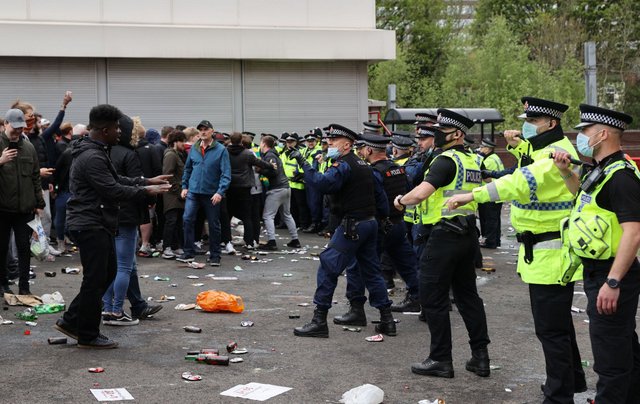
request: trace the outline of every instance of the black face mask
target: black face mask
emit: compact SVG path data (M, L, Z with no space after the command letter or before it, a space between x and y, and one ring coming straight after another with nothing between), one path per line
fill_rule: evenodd
M435 130L434 142L434 146L437 148L441 148L447 144L447 140L446 139L449 133L445 133L441 131L437 130L436 132Z

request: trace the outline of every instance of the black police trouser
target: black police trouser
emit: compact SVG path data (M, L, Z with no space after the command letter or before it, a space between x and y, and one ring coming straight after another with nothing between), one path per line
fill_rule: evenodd
M18 254L19 284L19 289L29 289L29 281L30 259L31 255L30 246L30 237L33 231L27 223L34 218L34 213L0 212L0 283L4 286L8 286L7 272L9 247L11 231L13 229Z
M424 252L420 260L420 300L431 335L430 358L437 361L452 361L451 329L449 308L450 304L449 291L451 287L458 308L466 327L469 337L469 343L472 351L484 348L490 343L487 327L486 316L482 300L477 293L476 276L474 265L474 256L478 243L474 224L470 223L468 234L460 235L436 226L432 229Z
M612 261L599 261L584 260L584 287L588 300L587 312L590 320L589 328L594 362L594 370L598 375L596 403L600 404L627 403L640 403L640 347L636 331L636 316L640 291L640 266L636 260L632 267L620 283L620 293L616 312L612 315L598 314L596 305L598 292L606 280Z
M573 403L573 397L576 387L581 387L586 384L571 313L571 308L574 292L574 283L570 283L565 286L529 284L530 300L536 334L542 346L545 359L547 379L543 389L545 396L544 403Z
M488 247L495 247L500 246L501 230L501 215L502 203L496 203L491 202L487 203L478 204L478 209L482 236L486 238L485 245Z
M294 217L296 224L302 228L308 227L311 223L310 212L307 202L306 192L305 189L299 189L291 188L291 212Z
M83 269L83 277L79 293L73 300L64 314L62 319L78 332L78 343L88 343L98 337L101 318L102 302L102 297L107 289L114 279L117 271L117 263L114 237L105 230L97 230L75 231L71 230L69 235L79 248L81 261Z

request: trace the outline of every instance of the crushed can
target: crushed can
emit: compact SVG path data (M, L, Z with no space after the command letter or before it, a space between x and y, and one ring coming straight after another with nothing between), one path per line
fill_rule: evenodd
M48 344L52 345L61 344L67 344L67 338L65 337L51 337L47 339L48 343Z
M186 326L182 328L187 332L194 333L201 333L202 331L202 329L198 327L192 326Z
M58 274L54 271L45 271L44 273L45 277L54 277Z
M210 365L229 366L229 357L227 356L207 355L207 357L203 359L199 359L196 361L203 363L209 364Z

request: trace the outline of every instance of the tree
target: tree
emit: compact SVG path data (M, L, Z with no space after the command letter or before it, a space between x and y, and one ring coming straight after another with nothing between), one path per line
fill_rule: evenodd
M509 28L506 18L499 16L489 20L489 29L485 35L473 41L478 43L477 47L462 43L455 47L459 50L451 58L442 81L441 104L453 107L485 107L499 109L505 119L505 125L509 127L522 125L516 117L523 110L519 100L523 96L537 96L562 102L572 107L565 116L571 122L577 122L579 114L577 108L583 97L583 85L580 67L576 61L570 59L561 67L553 70L543 62L529 60L530 48L519 43L517 38Z

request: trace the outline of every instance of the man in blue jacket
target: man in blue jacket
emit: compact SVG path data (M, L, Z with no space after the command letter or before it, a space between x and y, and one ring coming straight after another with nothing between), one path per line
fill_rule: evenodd
M200 139L191 148L184 168L181 197L186 200L183 219L184 233L184 254L175 259L182 262L192 262L195 256L195 238L194 229L198 208L202 207L205 211L209 228L210 262L211 266L220 266L221 251L220 246L221 233L220 220L220 203L231 182L231 171L228 151L223 145L213 141L213 125L207 120L202 120L197 127L200 133Z

